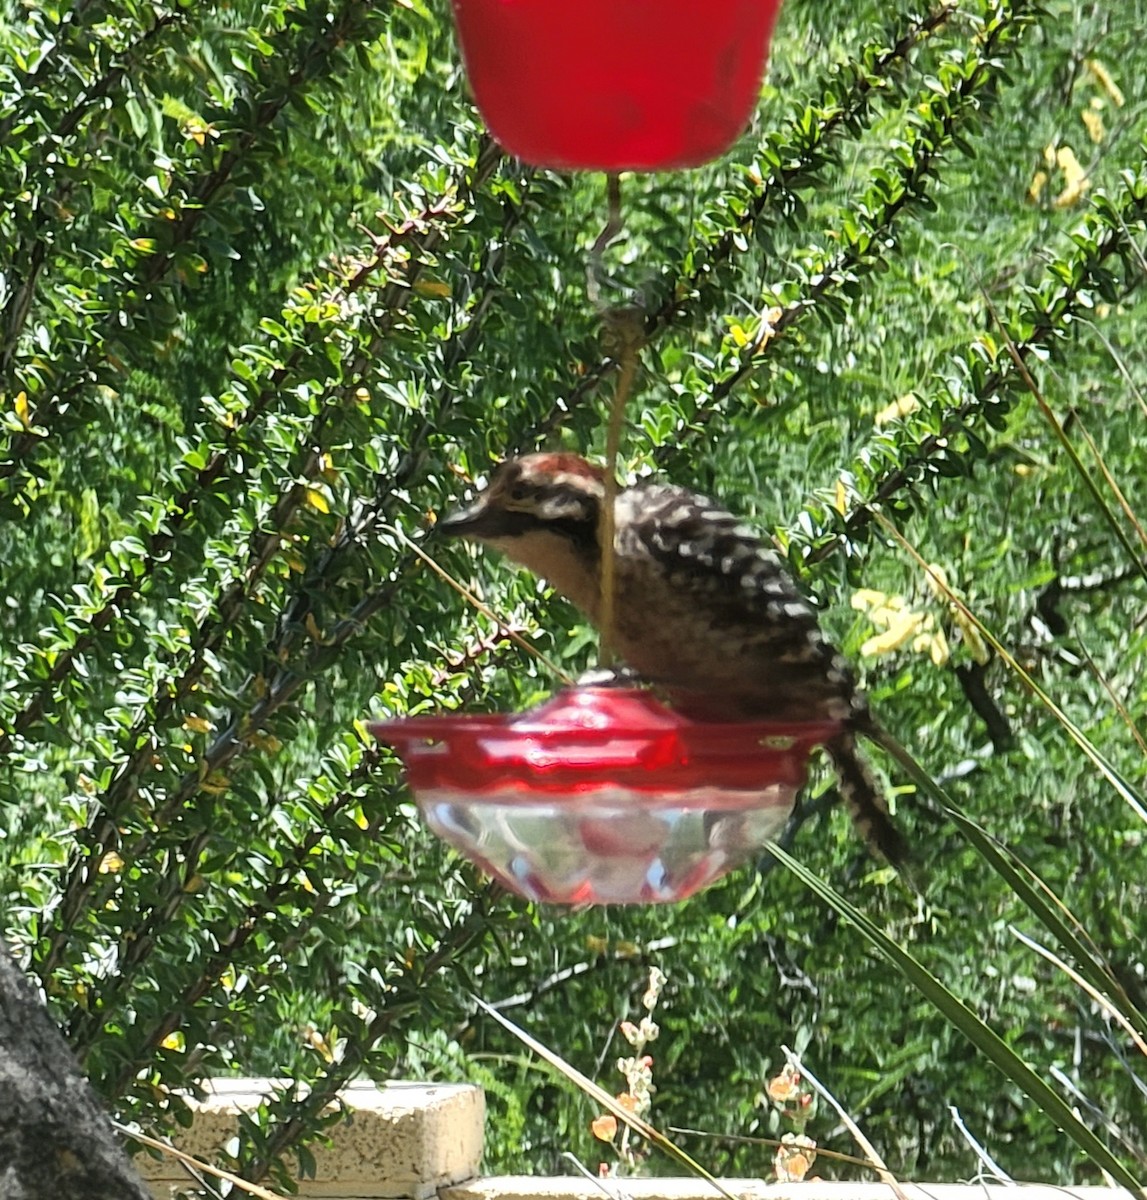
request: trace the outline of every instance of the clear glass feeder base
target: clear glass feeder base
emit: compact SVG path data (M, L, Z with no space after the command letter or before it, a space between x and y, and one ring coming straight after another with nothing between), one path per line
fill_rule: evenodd
M701 788L664 798L646 792L616 787L541 796L507 789L478 795L446 789L423 790L417 797L425 819L433 831L513 892L535 901L576 905L615 903L662 903L686 899L761 851L762 844L779 834L792 810L796 789L780 783L752 791Z

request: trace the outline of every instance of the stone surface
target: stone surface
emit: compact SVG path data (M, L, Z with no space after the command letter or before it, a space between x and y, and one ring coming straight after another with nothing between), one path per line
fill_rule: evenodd
M399 1198L425 1200L443 1187L475 1176L483 1148L484 1100L482 1090L473 1086L396 1082L380 1087L365 1081L352 1084L340 1093L346 1114L343 1120L326 1130L331 1146L313 1145L315 1179L300 1179L298 1196L348 1200ZM173 1140L180 1149L210 1162L237 1130L237 1114L255 1109L274 1087L274 1081L245 1079L217 1079L209 1082L207 1099L194 1102L195 1123ZM174 1185L187 1186L188 1178L173 1158L157 1161L142 1154L134 1161L158 1200L167 1200Z
M146 1191L116 1139L110 1123L36 991L10 957L5 945L0 941L0 1200L45 1200L61 1196L71 1200L145 1200Z
M562 1177L504 1176L481 1178L459 1186L448 1187L441 1192L438 1200L608 1200L609 1196L624 1200L721 1200L721 1193L700 1178L624 1179L592 1180L580 1176ZM1094 1187L1071 1188L1037 1184L902 1184L907 1200L1135 1200L1128 1191L1116 1188ZM748 1200L897 1200L892 1190L879 1182L809 1181L793 1184L776 1184L757 1179L721 1179L720 1184L733 1198Z

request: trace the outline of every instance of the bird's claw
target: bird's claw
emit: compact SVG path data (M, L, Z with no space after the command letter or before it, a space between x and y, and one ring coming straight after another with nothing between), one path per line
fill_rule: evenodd
M621 688L633 688L647 685L647 681L630 668L603 668L599 667L583 672L576 680L576 687Z

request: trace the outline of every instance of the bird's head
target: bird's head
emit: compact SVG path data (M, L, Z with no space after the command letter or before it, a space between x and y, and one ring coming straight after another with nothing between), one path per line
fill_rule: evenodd
M603 471L574 453L540 453L507 460L495 468L473 503L443 518L436 527L437 532L487 542L499 543L541 532L551 532L578 541L587 534L596 542L596 527L604 494Z
M585 611L592 611L597 602L598 522L605 492L603 471L574 453L538 453L508 460L498 466L472 503L438 521L436 532L479 541L496 549L543 578Z

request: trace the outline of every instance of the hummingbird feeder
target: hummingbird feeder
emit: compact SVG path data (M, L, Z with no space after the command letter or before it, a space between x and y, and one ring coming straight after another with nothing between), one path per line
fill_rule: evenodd
M535 165L564 170L668 170L701 165L725 151L747 125L758 96L769 41L780 0L452 0L463 58L477 104L494 137L510 152Z
M369 730L402 757L413 794L430 828L502 885L528 899L562 904L655 903L681 900L709 885L761 850L787 822L812 749L840 731L836 723L714 723L688 718L638 688L571 687L523 714L425 716L370 723ZM600 170L611 174L611 223L594 246L598 259L620 220L616 173L627 170L668 170L702 165L727 149L746 126L756 104L779 0L452 0L464 61L478 107L495 138L511 153L535 165L563 170ZM621 355L636 360L642 324L634 317L636 332ZM613 401L617 429L629 386L622 382ZM607 480L615 477L616 445L608 457ZM612 521L601 525L602 545L612 538ZM612 512L613 492L606 486L606 512ZM603 660L610 628L604 620Z
M688 719L637 688L575 687L522 714L428 716L371 723L370 731L401 754L413 794L430 828L505 887L529 899L563 904L650 903L679 901L714 882L757 852L783 828L803 781L810 750L839 731L834 723L707 723Z

